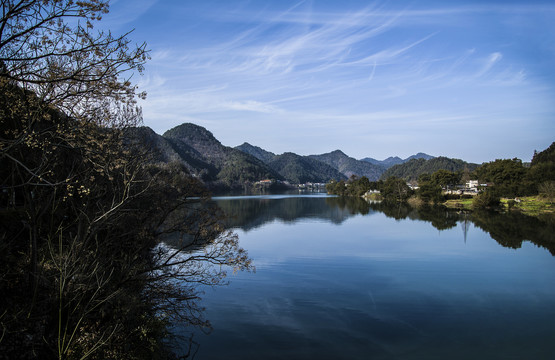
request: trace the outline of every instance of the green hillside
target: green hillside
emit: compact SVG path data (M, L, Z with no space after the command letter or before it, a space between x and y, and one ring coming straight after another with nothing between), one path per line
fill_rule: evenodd
M418 179L419 175L427 173L427 174L431 174L439 170L446 170L454 172L463 171L466 169L471 172L479 166L477 164L469 163L459 159L454 159L441 156L427 160L423 158L412 159L402 164L395 165L385 171L381 177L381 179L386 179L393 176L409 181L413 181Z
M340 150L336 150L330 153L318 155L310 155L311 158L327 164L341 172L345 177L349 178L353 175L360 177L364 176L373 181L378 180L385 169L383 166L373 164L369 162L358 160L348 156Z
M273 169L278 172L291 183L304 183L311 182L322 183L327 182L333 179L339 180L342 179L346 179L346 177L334 168L324 163L309 157L305 157L289 152L278 156L268 164Z
M209 131L202 127L194 124L186 123L173 128L164 133L163 138L167 139L189 168L193 168L192 173L198 176L210 186L215 187L241 187L247 182L253 182L268 178L282 180L282 176L255 157L233 148L222 145Z

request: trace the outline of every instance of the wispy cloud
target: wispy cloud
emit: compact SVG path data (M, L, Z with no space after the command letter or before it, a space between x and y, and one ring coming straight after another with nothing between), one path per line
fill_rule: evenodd
M260 102L251 100L246 101L226 101L221 104L224 109L234 110L239 111L246 111L266 113L280 113L284 111L270 104Z
M112 29L131 23L146 13L161 0L135 0L131 1L121 0L110 0L109 14L104 17L103 26L108 25Z
M478 77L482 76L491 70L494 65L499 62L502 58L502 54L498 52L493 52L495 53L490 54L485 61L483 66L477 74L476 77Z
M397 131L400 138L410 138L410 133L401 136L406 130L419 133L439 131L447 126L478 126L476 119L490 123L519 114L531 122L530 109L540 109L555 114L555 110L548 100L555 92L553 74L544 70L551 67L549 47L545 41L538 45L542 53L526 56L531 45L522 40L537 41L540 27L546 39L555 32L548 19L555 11L555 6L546 2L542 5L481 3L473 5L455 6L449 4L415 3L410 7L393 2L377 2L361 9L348 2L343 5L311 1L262 3L256 2L234 3L222 2L204 4L203 11L190 11L189 6L198 6L191 2L175 2L177 16L172 20L188 26L188 36L172 37L173 26L168 18L168 41L164 38L150 42L153 60L148 64L147 74L140 84L150 95L144 107L145 117L154 116L167 127L178 125L184 119L193 119L204 125L218 123L224 137L249 131L248 126L270 129L273 136L283 136L280 142L290 141L285 130L279 130L278 125L299 130L297 136L324 136L365 134L373 139L373 131Z

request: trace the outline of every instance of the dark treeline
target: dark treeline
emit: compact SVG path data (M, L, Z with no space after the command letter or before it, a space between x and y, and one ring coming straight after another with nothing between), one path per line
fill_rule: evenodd
M371 181L365 177L350 176L352 177L347 181L332 181L326 185L326 189L329 194L344 196L352 196L359 197L370 191L374 190L380 192L380 198L388 202L405 201L413 194L413 192L404 180L395 177L391 177L385 180Z
M198 303L196 284L221 284L225 275L221 264L243 269L251 267L246 253L240 249L235 235L224 230L217 213L196 205L209 197L202 185L178 164L154 165L144 146L124 136L127 129L141 123L141 112L136 106L136 98L144 96L123 75L130 71L141 71L148 55L144 45L133 47L125 36L113 37L111 33L94 32L93 23L108 11L107 2L31 1L2 1L3 15L0 24L0 292L0 359L106 359L168 358L173 356L163 341L168 335L168 325L175 320L194 325L207 326ZM171 247L162 243L161 236L171 233L175 237ZM79 18L83 23L66 24L66 18ZM206 251L194 252L200 247Z

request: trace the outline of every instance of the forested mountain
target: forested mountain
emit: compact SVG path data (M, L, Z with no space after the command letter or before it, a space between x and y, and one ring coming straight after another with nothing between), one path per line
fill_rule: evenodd
M246 142L236 148L261 160L291 183L299 183L314 182L319 183L326 182L333 179L337 180L346 179L346 175L333 166L318 160L311 156L303 156L290 152L278 155L247 143Z
M281 155L277 156L271 161L268 164L272 169L280 173L284 178L293 183L302 183L313 182L322 183L327 182L333 179L337 180L346 179L346 176L335 169L331 166L310 157L302 156L289 152L288 152Z
M197 125L186 123L169 130L162 136L156 134L150 128L144 127L130 129L127 133L128 141L140 142L145 147L145 152L149 149L154 150L151 157L153 162L162 163L177 162L181 164L192 174L200 178L211 188L230 188L243 186L245 182L254 182L264 179L287 180L292 183L321 182L326 182L332 179L340 180L347 178L331 166L311 158L301 156L291 153L286 153L278 156L272 153L246 143L234 149L223 145L206 129Z
M395 165L386 170L381 177L383 179L393 176L403 179L407 181L417 180L419 175L426 173L431 174L440 169L446 170L454 172L467 170L472 171L478 167L478 164L468 163L462 160L443 157L437 157L427 160L424 158L414 158L404 163Z
M202 127L194 124L186 123L173 128L164 133L162 137L167 143L159 139L153 143L162 147L156 149L163 154L159 157L174 159L176 153L179 157L179 161L186 166L192 174L196 175L212 187L222 186L231 187L240 187L246 182L253 182L268 178L282 180L282 176L255 157L233 148L222 145L209 131Z
M368 162L375 165L379 165L387 169L395 165L404 163L409 161L413 159L422 159L429 160L435 157L421 152L404 159L402 159L396 156L394 157L388 157L387 159L380 161L369 157L361 159L361 161Z
M133 143L138 146L144 148L143 152L149 152L150 160L155 163L163 163L178 162L184 165L192 173L196 173L198 169L202 169L208 167L208 163L193 160L200 158L200 154L193 149L182 144L183 149L176 148L170 141L162 136L157 134L150 128L144 126L139 127L133 127L125 130L125 136L127 144ZM193 152L196 157L186 156L187 152Z
M368 162L357 160L348 156L338 149L330 153L318 155L310 155L309 157L327 164L336 169L348 178L354 175L359 177L366 176L369 180L374 181L379 179L381 175L385 170L385 168L381 166L372 164Z
M257 146L254 146L246 142L236 147L235 148L243 152L251 155L257 158L267 164L268 163L273 160L276 156L277 155L273 153L265 150Z

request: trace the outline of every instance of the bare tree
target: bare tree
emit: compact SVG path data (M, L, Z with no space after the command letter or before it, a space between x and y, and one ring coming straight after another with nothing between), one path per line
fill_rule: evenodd
M151 357L160 353L158 341L168 321L159 314L172 311L192 324L203 325L193 284L219 284L224 281L225 267L248 270L250 263L233 233L224 232L214 213L198 205L199 200L208 198L202 187L181 168L148 166L148 151L126 138L126 129L141 123L142 119L136 100L144 96L131 81L132 73L141 72L148 55L145 45L132 46L127 34L115 37L109 32L95 31L94 25L108 10L107 1L35 0L0 0L2 6L0 24L0 216L0 294L0 353L9 356L55 358ZM159 239L164 233L183 233L181 241L171 246L162 246Z
M100 20L103 14L108 13L108 1L98 0L81 1L59 0L2 0L2 17L0 21L0 55L1 77L3 81L10 81L24 89L33 91L43 103L55 106L71 117L97 121L98 124L121 125L121 118L117 118L106 112L105 105L108 98L113 104L107 109L116 110L120 104L134 104L138 94L136 86L131 83L130 78L124 78L125 74L131 74L135 71L141 72L148 56L145 43L131 47L131 42L127 37L129 33L119 36L113 36L110 32L94 31L94 22ZM95 113L99 109L103 109L100 114Z

